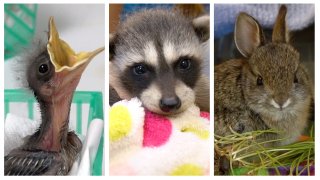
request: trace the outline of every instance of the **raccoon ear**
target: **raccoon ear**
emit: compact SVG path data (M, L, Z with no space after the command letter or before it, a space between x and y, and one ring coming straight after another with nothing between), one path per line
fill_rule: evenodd
M289 42L289 37L286 24L286 17L287 9L285 5L282 5L279 10L278 15L275 22L272 35L272 42L285 42L283 43Z
M234 37L237 48L243 56L248 57L250 57L254 50L261 45L263 45L265 40L264 35L262 29L259 24L254 18L247 14L243 12L241 12L238 16L235 24L235 28Z
M176 4L175 6L174 4L173 10L178 12L182 14L186 17L192 19L200 16L204 14L205 13L205 9L203 4Z
M115 47L116 39L116 35L114 34L109 34L109 61L112 61L113 57L115 53Z
M210 37L210 16L206 15L198 17L194 19L193 18L192 24L195 31L201 42L203 42L207 41Z

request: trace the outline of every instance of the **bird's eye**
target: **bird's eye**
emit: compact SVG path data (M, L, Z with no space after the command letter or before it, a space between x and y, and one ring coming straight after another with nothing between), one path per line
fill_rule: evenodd
M137 66L136 64L133 68L134 73L137 75L141 75L146 73L147 71L147 69L145 65L139 64Z
M44 74L48 72L49 68L48 64L42 64L39 66L39 70L38 68L39 73Z
M263 84L263 80L261 76L258 76L257 80L257 84L258 86L262 86Z
M187 70L190 69L191 65L191 63L190 59L183 58L185 59L181 59L179 63L179 69L183 70Z

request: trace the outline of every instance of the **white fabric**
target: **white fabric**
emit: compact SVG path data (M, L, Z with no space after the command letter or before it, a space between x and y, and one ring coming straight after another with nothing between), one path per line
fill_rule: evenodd
M74 165L71 171L70 170L70 175L84 175L88 176L91 175L90 166L91 168L95 159L96 155L99 145L101 137L103 133L103 129L104 125L103 121L100 119L93 119L95 120L91 121L90 125L87 131L87 135L85 140L83 142L83 147L80 158Z
M34 120L28 120L30 119L20 117L13 114L8 113L6 117L5 123L4 136L4 155L7 155L11 150L20 146L23 144L23 138L34 133L39 126L40 125L40 121Z
M74 164L69 174L72 175L90 175L91 171L90 167L92 167L99 145L101 137L103 133L104 124L101 119L95 119L91 121L91 122L89 127L87 131L87 135L81 138L83 143L83 146L80 158ZM32 120L25 118L17 116L13 114L8 113L6 117L5 123L4 148L5 149L4 154L6 155L13 149L18 147L22 145L24 141L24 137L31 135L36 131L40 124L40 120Z

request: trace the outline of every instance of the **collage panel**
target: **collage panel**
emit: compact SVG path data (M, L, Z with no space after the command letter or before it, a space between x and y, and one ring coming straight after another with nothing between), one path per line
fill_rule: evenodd
M104 53L105 19L105 4L11 4L5 3L4 8L4 111L4 175L99 175L104 175L104 137L103 133L104 125L104 111L105 57Z
M209 64L210 54L210 4L109 4L109 23L110 27L109 46L109 103L111 107L109 111L109 175L169 175L173 176L180 175L194 175L199 176L210 175L210 103L209 80L210 68Z
M315 96L314 92L315 74L315 4L214 4L214 11L214 53L214 169L214 175L315 175L315 127L314 108Z
M97 178L139 178L179 176L196 176L202 178L220 178L258 176L272 176L276 178L287 176L316 176L316 136L320 135L317 131L316 116L317 98L316 65L317 51L316 30L318 25L316 21L317 1L311 0L292 2L263 0L234 2L230 0L176 1L82 0L68 3L61 0L37 0L33 1L1 0L3 23L3 60L2 65L3 94L0 106L3 118L2 128L3 147L0 151L4 155L1 161L0 176L75 176L100 176ZM108 55L104 49L109 49Z

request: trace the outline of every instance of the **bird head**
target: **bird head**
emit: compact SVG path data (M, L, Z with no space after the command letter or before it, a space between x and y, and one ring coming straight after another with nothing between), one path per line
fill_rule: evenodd
M77 86L82 74L92 59L98 54L104 50L104 47L95 50L91 52L83 52L77 53L64 41L60 38L53 19L52 16L49 21L49 26L48 41L45 50L38 55L32 62L29 66L27 73L27 79L29 87L33 90L35 95L37 99L48 103L54 103L64 99L68 96L72 95L74 91Z
M73 94L80 80L82 74L92 59L98 54L104 50L104 46L95 50L90 52L83 52L77 53L64 41L60 38L54 22L54 18L50 18L49 25L48 39L46 47L38 47L42 50L34 56L30 60L27 70L27 80L29 88L32 90L40 105L40 109L42 120L39 131L35 133L29 141L29 146L36 146L37 149L41 149L47 151L52 151L59 152L64 144L66 144L67 139L69 116L70 108Z

